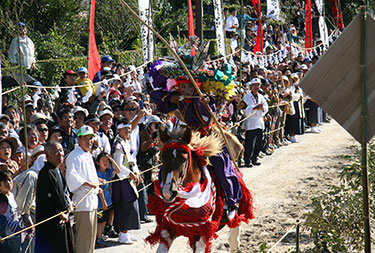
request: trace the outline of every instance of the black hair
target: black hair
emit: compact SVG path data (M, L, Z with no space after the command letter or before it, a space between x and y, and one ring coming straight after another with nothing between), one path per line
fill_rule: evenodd
M6 203L4 204L9 205L9 203L8 199L6 195L2 193L0 193L0 204Z
M11 173L9 171L5 170L0 170L0 182L7 181L7 179L11 177Z
M68 109L64 108L58 113L58 118L61 119L66 115L70 113L72 113L72 111Z
M96 160L99 164L100 159L107 156L108 154L109 156L109 154L105 152L101 152L97 157Z

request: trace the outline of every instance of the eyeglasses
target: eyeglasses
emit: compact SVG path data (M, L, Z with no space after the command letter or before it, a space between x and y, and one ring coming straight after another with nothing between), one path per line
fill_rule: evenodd
M138 109L136 108L129 108L125 109L125 111L134 111Z
M48 128L42 128L38 129L39 132L44 131L42 132L47 132L48 130Z

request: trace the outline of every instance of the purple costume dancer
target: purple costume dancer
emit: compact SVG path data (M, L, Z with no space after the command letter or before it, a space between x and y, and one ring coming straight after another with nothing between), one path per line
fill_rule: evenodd
M170 101L173 95L177 95L177 93L172 93L161 90L156 90L151 93L151 99L157 106L158 111L162 113L168 113L178 109L183 117L184 122L194 129L198 130L202 133L206 133L210 126L212 118L205 104L202 103L198 98L186 99L177 103L173 103ZM226 196L226 203L228 207L228 210L236 210L239 206L239 202L242 197L241 187L240 186L239 181L234 170L234 166L228 151L225 146L219 156L210 157L210 162ZM209 96L210 100L207 104L215 114L216 109L213 98Z

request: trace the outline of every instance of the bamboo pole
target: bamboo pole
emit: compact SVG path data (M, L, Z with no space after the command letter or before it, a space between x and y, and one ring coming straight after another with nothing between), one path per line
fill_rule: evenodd
M120 1L129 12L137 19L150 29L162 42L170 51L176 58L181 65L191 81L200 97L203 98L205 97L197 85L193 77L188 69L182 60L176 52L172 49L167 41L152 27L142 20L139 16L124 0L120 0ZM216 117L206 102L205 104L209 112L215 123L218 127L221 134L223 138L234 165L237 170L240 171L236 162L236 160L233 154L232 148L230 147L229 142L225 135L224 131Z
M371 253L371 236L369 210L369 195L368 166L367 151L368 129L368 112L367 103L366 70L366 10L366 6L360 6L361 24L360 52L360 78L362 95L361 108L362 129L361 148L361 161L362 173L363 195L363 212L365 236L365 253Z
M16 28L17 34L18 52L21 81L20 85L22 96L23 117L24 119L24 134L25 150L26 168L27 171L28 167L28 163L29 165L28 158L28 143L27 138L28 140L27 127L26 113L25 100L25 87L23 75L23 67L24 69L23 62L23 56L21 52L20 43L19 19L18 17L17 8L17 1L15 1L15 6L16 24L17 30Z

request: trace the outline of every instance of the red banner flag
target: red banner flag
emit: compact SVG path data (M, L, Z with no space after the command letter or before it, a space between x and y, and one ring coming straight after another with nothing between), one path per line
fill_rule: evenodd
M339 2L339 0L329 0L331 6L332 12L333 17L336 25L337 25L337 28L341 30L341 29L345 28L345 26L343 20L343 16L341 6Z
M252 0L252 2L256 11L258 19L258 24L257 33L256 44L253 49L254 54L255 53L260 51L263 55L263 32L261 20L262 16L261 7L261 0Z
M311 0L306 0L306 7L305 12L306 10L305 17L305 52L308 51L310 51L313 46L312 29L312 24L311 5Z
M93 80L94 77L97 72L100 71L101 67L101 61L99 53L97 47L95 36L95 22L94 24L95 18L95 0L91 0L90 20L89 35L89 44L88 65L88 73L89 79Z
M188 10L188 36L189 40L194 38L192 37L195 36L194 25L194 19L193 15L192 2L191 0L187 0ZM193 46L192 52L192 56L195 56L195 49Z

